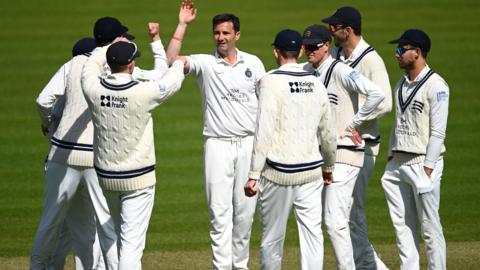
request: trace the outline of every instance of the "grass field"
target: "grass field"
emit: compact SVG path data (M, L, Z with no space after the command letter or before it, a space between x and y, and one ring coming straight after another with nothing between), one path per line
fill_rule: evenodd
M480 106L480 96L478 92L480 53L478 48L480 23L480 2L471 0L447 1L384 0L342 1L270 0L216 1L198 0L197 5L199 12L197 20L189 27L182 52L187 54L213 51L210 20L216 13L229 12L237 14L242 22L240 49L256 54L263 60L267 69L275 68L270 45L276 32L284 28L300 30L332 14L337 7L348 4L358 7L363 16L363 34L367 41L376 48L385 61L392 85L402 76L394 58L394 46L386 42L398 37L406 28L418 27L425 30L432 38L432 48L428 59L430 66L445 78L451 89L449 122L446 142L447 150L442 188L441 217L449 249L448 263L450 269L480 269L480 212L479 201L480 183L477 178L480 172L477 139L480 129L480 117L473 111ZM40 124L34 101L40 91L57 69L68 60L73 43L80 38L91 35L93 24L98 17L109 15L118 17L137 38L142 54L138 64L145 68L152 68L145 23L154 19L161 24L161 34L166 45L177 24L178 1L92 1L50 0L38 1L18 0L13 2L0 1L2 34L0 45L0 87L3 97L0 101L1 146L0 181L0 269L27 269L31 244L41 213L43 190L43 162L48 145L39 128ZM144 264L146 269L207 269L210 264L207 212L203 189L202 160L203 145L200 97L195 80L189 77L180 92L156 111L154 119L157 157L157 190L155 206L149 229ZM381 120L383 143L377 165L370 183L367 204L370 239L392 268L398 268L393 230L379 181L385 165L386 143L393 118L390 114ZM298 238L294 222L290 222L286 244L285 269L298 269ZM252 269L258 269L259 226L256 219L252 239ZM333 256L326 242L326 269L333 269Z

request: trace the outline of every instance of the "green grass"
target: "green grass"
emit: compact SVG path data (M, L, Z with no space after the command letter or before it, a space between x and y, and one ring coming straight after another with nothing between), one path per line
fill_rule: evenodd
M476 1L415 1L411 0L363 1L288 1L284 0L202 1L197 2L199 12L197 20L189 27L184 43L183 53L207 53L213 50L210 20L213 15L223 12L234 12L242 19L242 36L239 43L240 49L256 54L263 60L267 69L275 68L271 45L275 33L284 28L300 30L332 14L337 7L347 4L357 6L362 13L365 40L374 46L385 60L393 86L402 74L394 59L394 46L386 43L399 36L406 28L419 27L429 33L432 40L432 49L428 59L430 66L445 78L451 89L450 110L446 144L447 148L442 188L441 217L447 241L453 247L469 246L465 254L454 252L449 257L449 264L458 269L479 269L472 261L480 251L480 240L478 195L480 191L477 137L479 132L480 120L475 111L480 105L480 96L477 89L480 58L478 46L480 30L480 4ZM1 144L0 181L0 235L0 258L13 257L25 261L30 252L31 244L40 217L43 198L43 161L49 146L42 135L34 101L38 94L56 70L69 59L72 45L78 39L91 35L93 24L98 17L109 15L119 17L136 37L143 54L138 63L141 67L152 68L145 23L153 19L160 23L163 40L166 46L177 22L178 1L62 1L58 0L38 1L17 0L13 2L1 1L2 40L0 44L0 87L3 97L0 101ZM208 220L203 188L203 150L201 101L196 81L187 77L181 92L156 110L154 118L157 160L157 189L155 206L149 229L144 263L151 269L160 269L151 265L163 264L162 258L171 263L170 269L180 269L174 265L189 265L190 259L197 265L209 267L209 253ZM370 183L367 204L370 238L376 247L392 246L394 235L379 180L385 166L386 143L393 118L391 114L381 120L383 142L380 156ZM298 239L294 221L289 223L286 246L289 250L296 249ZM258 251L260 231L256 220L252 238L252 250ZM293 268L298 264L297 254L285 257L285 263ZM384 255L396 262L395 248L386 248ZM332 261L332 253L327 253L326 261Z

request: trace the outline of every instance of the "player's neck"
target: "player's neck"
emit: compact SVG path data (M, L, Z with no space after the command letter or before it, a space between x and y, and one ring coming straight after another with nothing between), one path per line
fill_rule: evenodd
M425 67L427 62L418 60L413 66L411 69L407 70L407 73L410 81L411 81L415 80Z
M321 65L329 58L330 54L327 52L329 51L327 51L322 58L321 60L320 58L320 61L312 63L313 67L316 69Z
M352 53L359 43L361 39L361 36L358 36L354 35L350 37L343 48L343 53L344 51L345 58L349 58Z
M233 65L234 64L236 63L237 59L237 52L236 48L235 48L231 50L226 52L226 54L224 54L220 52L218 52L225 62L226 62Z

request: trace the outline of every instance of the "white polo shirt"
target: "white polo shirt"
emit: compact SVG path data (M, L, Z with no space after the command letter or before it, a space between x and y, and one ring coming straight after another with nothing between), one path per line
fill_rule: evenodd
M235 64L226 63L216 50L213 54L198 54L189 56L188 59L190 67L189 73L197 77L198 83L202 93L204 117L204 126L203 135L207 137L242 137L254 134L258 103L256 92L256 86L257 82L265 73L264 67L260 59L255 56L241 51L237 49L237 60Z

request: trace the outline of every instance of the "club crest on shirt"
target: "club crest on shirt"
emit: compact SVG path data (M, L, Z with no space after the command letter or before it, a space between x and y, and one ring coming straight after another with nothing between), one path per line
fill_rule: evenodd
M438 92L437 95L437 100L438 102L445 101L448 99L448 93L445 91L440 91L442 92Z
M245 72L245 74L247 78L251 78L253 74L251 70L248 68L247 68Z

